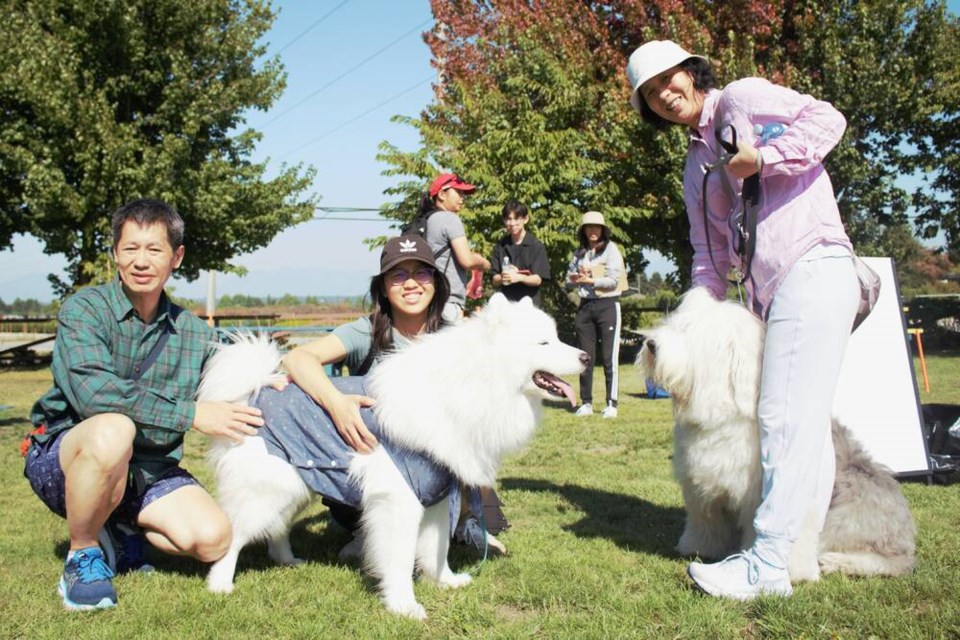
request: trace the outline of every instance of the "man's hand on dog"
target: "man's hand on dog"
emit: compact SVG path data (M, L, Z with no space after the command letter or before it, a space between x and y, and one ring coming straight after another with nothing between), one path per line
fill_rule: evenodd
M241 443L244 436L252 436L257 434L256 428L264 425L260 409L227 402L197 402L194 420L192 427L203 434L210 436L224 436Z
M340 395L337 399L329 403L325 408L329 414L340 435L347 444L360 453L371 453L378 443L376 437L368 430L360 415L360 407L371 407L376 401L372 398L361 395Z

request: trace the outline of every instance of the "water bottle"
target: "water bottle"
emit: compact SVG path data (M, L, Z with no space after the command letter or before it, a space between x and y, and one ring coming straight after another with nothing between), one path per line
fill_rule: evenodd
M502 259L502 265L501 272L505 272L510 269L511 264L508 256L504 255Z
M755 124L753 130L754 134L760 139L761 145L766 145L771 139L781 136L786 130L786 125L778 122L771 122L765 125Z

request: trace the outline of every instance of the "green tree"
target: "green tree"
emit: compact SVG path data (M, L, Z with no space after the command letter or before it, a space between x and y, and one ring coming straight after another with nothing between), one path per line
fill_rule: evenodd
M268 109L283 90L285 78L278 58L258 62L265 50L258 42L274 18L266 0L28 0L4 0L0 34L0 249L9 247L14 233L28 233L43 241L47 254L63 254L68 262L66 278L50 277L61 293L108 276L113 271L106 256L111 243L108 215L118 206L137 197L156 197L175 205L187 223L186 257L179 273L193 280L201 269L234 270L229 261L236 255L264 246L279 231L312 216L313 199L302 196L312 179L313 169L281 166L275 178L266 179L267 165L249 160L260 134L243 126L245 109Z
M552 31L567 27L564 15L552 15L522 31L505 24L481 44L483 73L460 78L451 73L438 98L421 119L399 118L419 129L424 146L415 153L404 153L389 144L383 144L380 158L391 165L388 174L416 176L415 180L400 183L391 193L402 197L401 201L385 208L385 215L400 219L410 218L425 182L442 168L449 168L482 185L462 215L474 247L487 255L503 232L500 214L504 201L514 197L531 207L531 227L546 246L555 280L544 292L550 307L568 307L568 298L560 287L571 252L576 248L578 227L584 210L593 209L603 211L618 243L628 250L627 258L633 271L641 271L645 263L633 236L644 235L637 229L649 223L650 210L619 205L619 180L611 174L610 157L621 156L628 147L626 122L614 123L627 115L621 110L620 71L596 63L588 47L580 50L575 61L569 57L578 50L543 45Z
M287 293L282 296L274 303L276 306L289 307L296 307L301 306L302 303L300 298L292 294Z
M960 30L956 16L947 14L945 3L919 0L871 1L845 0L838 2L809 1L796 3L800 15L789 24L796 54L786 59L784 81L798 90L820 96L834 104L847 117L848 129L842 142L827 160L846 228L858 246L875 245L877 254L896 255L902 225L915 214L917 231L929 239L943 231L946 248L957 256L960 249L960 221L957 207L960 194L957 130L960 114L960 69L956 62L960 49ZM907 186L899 177L916 175L917 187Z
M634 273L646 266L642 251L654 248L677 264L681 287L688 286L691 254L681 180L687 133L676 126L661 134L642 124L627 102L630 90L624 73L627 57L642 41L667 37L713 59L720 84L748 75L760 75L834 103L848 119L848 133L827 160L842 215L855 244L884 253L885 227L902 225L914 206L925 234L942 231L952 247L960 233L957 212L957 125L960 102L957 78L958 22L939 0L740 0L728 2L658 0L540 1L431 0L438 26L425 36L441 75L434 103L418 118L398 118L419 130L421 148L408 154L384 142L381 158L390 165L387 174L412 177L391 191L401 199L384 212L402 220L412 217L418 193L440 167L457 171L480 186L463 215L473 243L485 251L500 233L498 210L507 197L517 197L532 209L531 225L547 247L554 273L560 273L573 246L579 215L588 208L603 211ZM911 193L896 178L919 171L932 178Z

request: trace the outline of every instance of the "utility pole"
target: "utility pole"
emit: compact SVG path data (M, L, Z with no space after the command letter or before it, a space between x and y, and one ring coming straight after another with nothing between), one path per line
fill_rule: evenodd
M215 327L215 322L214 318L216 310L216 291L215 278L216 272L212 270L208 272L207 295L206 306L207 324L211 327Z

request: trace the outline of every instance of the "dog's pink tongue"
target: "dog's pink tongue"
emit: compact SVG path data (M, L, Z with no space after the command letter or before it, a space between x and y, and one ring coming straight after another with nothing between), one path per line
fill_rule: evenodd
M572 386L561 379L557 378L556 383L560 388L564 396L569 399L572 408L576 408L576 398Z

